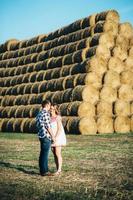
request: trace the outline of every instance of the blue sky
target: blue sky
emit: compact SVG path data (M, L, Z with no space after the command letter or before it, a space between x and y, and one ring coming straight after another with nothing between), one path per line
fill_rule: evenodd
M1 19L0 28L0 44L5 42L7 40L14 38L20 40L28 39L38 35L48 33L73 22L78 19L88 16L94 13L110 9L115 9L119 12L120 16L120 21L125 22L127 21L133 24L133 0L63 0L7 0L0 0L0 21Z

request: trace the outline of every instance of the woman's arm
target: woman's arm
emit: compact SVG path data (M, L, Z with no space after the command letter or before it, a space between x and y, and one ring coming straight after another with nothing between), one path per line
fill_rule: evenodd
M60 133L62 126L62 124L61 117L58 117L57 122L57 131L55 137L58 137Z

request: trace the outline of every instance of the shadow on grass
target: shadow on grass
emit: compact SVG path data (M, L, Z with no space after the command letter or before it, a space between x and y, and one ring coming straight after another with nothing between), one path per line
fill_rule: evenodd
M5 163L7 162L0 161L0 167L4 167L12 169L15 169L24 173L31 175L37 175L40 174L32 170L25 169L25 166L16 165L9 163ZM30 167L30 166L27 167L33 168L33 166Z

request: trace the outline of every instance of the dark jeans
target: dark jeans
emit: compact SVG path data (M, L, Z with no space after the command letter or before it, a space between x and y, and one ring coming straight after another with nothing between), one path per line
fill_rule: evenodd
M51 146L51 142L46 136L45 138L41 138L39 139L40 141L40 151L39 162L40 174L44 174L44 173L48 172L48 159L49 151Z

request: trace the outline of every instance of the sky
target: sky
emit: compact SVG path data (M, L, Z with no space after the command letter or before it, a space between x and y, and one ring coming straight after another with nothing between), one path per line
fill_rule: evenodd
M120 16L120 22L129 22L133 24L133 0L63 0L6 0L0 0L0 44L5 42L10 39L16 39L20 40L29 39L38 35L42 34L46 34L64 26L68 25L73 22L77 20L88 16L92 14L111 9L115 9L119 12Z

